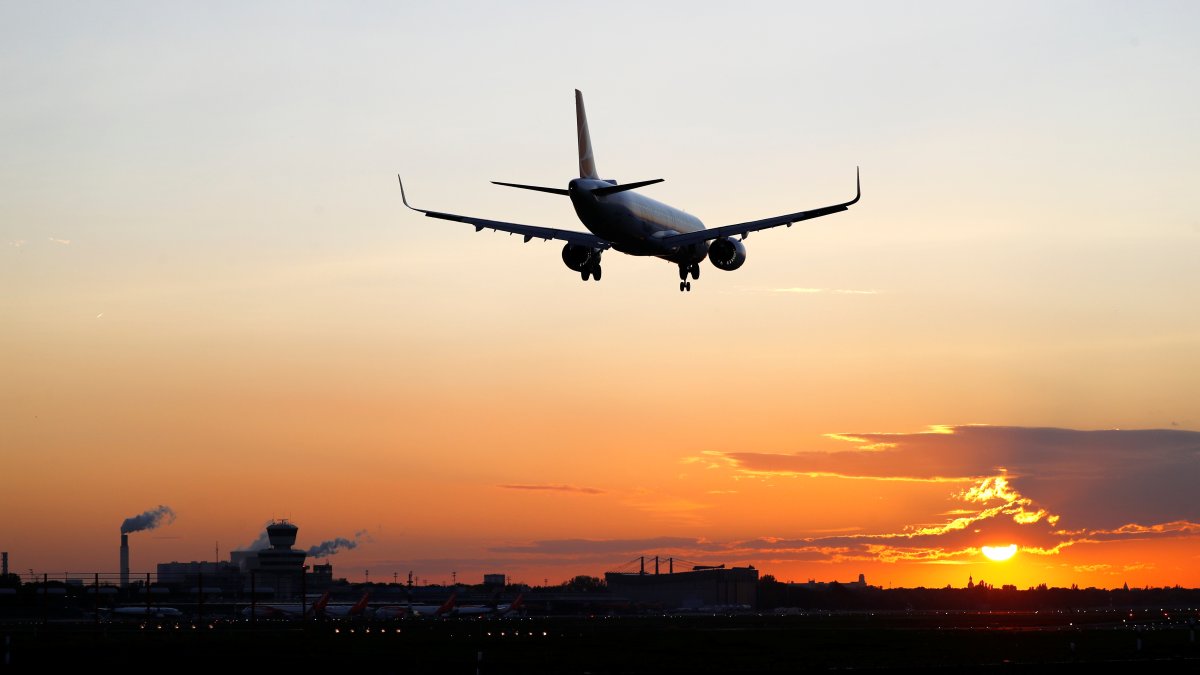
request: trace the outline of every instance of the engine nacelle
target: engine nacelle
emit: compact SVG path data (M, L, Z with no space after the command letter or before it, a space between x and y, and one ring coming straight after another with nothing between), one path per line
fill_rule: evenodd
M590 247L568 243L562 249L562 258L567 267L574 271L581 272L586 269L591 269L598 265L602 251Z
M742 266L746 259L746 251L742 241L727 237L723 237L714 240L709 247L708 254L709 259L716 268L726 271L733 271Z

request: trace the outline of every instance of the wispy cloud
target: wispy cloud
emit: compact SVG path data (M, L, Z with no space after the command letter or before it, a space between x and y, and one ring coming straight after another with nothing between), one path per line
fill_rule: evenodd
M64 245L71 245L71 240L57 238L53 237L48 237L49 241L57 244Z
M502 489L532 491L562 492L571 493L594 494L603 494L605 491L597 488L576 486L564 484L502 484L497 486Z
M657 519L678 523L695 524L703 522L702 512L713 507L710 503L692 500L687 498L669 495L663 495L650 491L640 490L624 500L622 504L641 511Z
M844 289L810 288L808 287L782 287L769 289L771 292L778 293L801 294L826 294L849 295L876 295L880 291L872 290Z
M17 240L10 240L8 243L10 247L19 248L25 245L26 240L22 239Z

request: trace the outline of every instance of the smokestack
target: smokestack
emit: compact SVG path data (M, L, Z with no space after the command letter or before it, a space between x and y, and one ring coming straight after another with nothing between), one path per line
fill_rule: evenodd
M2 559L2 571L0 571L0 576L7 577L9 572L8 557L8 552L2 552L0 555L0 559Z
M128 534L122 532L121 536L120 555L120 584L122 588L127 587L129 583L129 557Z
M174 521L176 515L170 507L164 505L160 505L155 508L146 511L141 514L127 518L123 521L120 529L121 533L120 568L121 586L126 587L129 582L129 560L128 533L157 528L165 520L168 525Z

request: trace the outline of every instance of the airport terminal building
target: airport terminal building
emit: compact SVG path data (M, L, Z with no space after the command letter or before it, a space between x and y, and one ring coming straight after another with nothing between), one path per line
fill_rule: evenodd
M631 573L609 572L604 575L609 592L613 595L627 598L637 603L668 609L696 609L722 606L727 607L738 606L755 607L758 578L758 570L752 566L727 568L723 566L695 566L691 571L671 572L663 574L639 572Z

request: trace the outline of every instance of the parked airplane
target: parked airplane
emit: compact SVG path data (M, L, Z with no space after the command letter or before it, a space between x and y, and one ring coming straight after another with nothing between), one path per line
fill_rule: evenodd
M523 593L519 593L515 599L511 603L498 605L495 611L497 616L506 616L513 612L520 612L523 608Z
M367 608L371 592L367 591L354 605L326 605L323 610L322 615L331 618L356 618L364 615Z
M323 614L330 600L330 592L326 591L320 598L307 607L300 603L267 603L243 608L242 614L247 617L253 616L268 619L288 619L309 618Z
M148 607L141 605L139 606L123 606L112 609L109 613L112 618L122 617L159 619L170 618L182 618L183 614L180 610L170 607Z
M452 592L448 599L440 605L415 605L410 603L405 605L391 605L381 606L375 609L373 616L378 619L413 618L439 618L452 612L456 604L456 592Z
M581 92L575 90L580 178L570 180L566 189L492 181L498 185L531 190L569 197L579 219L590 233L505 222L416 208L408 204L401 179L402 200L407 207L430 217L472 224L478 232L485 228L522 235L526 243L534 238L565 241L562 258L567 267L579 273L584 281L601 278L601 255L608 248L634 256L654 256L679 265L680 291L691 291L689 277L699 279L699 264L707 257L718 270L735 271L746 261L746 251L742 242L749 233L840 212L859 201L862 187L856 170L856 197L839 204L762 219L707 229L698 218L632 191L665 180L660 178L624 184L601 178L597 170Z

